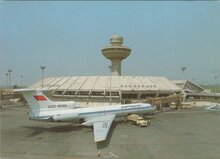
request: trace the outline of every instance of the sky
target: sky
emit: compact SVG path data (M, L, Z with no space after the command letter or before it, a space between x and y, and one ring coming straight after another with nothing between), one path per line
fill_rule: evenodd
M21 84L21 74L23 77L23 85L30 85L41 79L41 71L40 66L46 66L45 73L45 77L56 76L108 76L110 61L105 58L101 52L101 48L109 45L109 38L114 34L118 34L124 38L124 45L130 47L132 51L130 56L122 62L122 75L141 76L164 76L171 80L186 79L193 81L199 84L213 84L215 76L220 84L220 2L216 1L209 1L205 2L199 1L155 1L141 1L137 2L131 1L94 1L90 2L77 1L73 2L69 1L63 2L57 1L39 2L23 1L18 2L14 1L9 2L1 1L0 4L0 85L6 85L7 80L6 76L7 70L12 69L11 78L11 84ZM181 71L180 67L186 67L185 74Z

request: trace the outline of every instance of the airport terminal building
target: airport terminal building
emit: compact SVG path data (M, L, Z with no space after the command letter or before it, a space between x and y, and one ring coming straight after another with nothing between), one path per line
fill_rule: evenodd
M137 101L140 100L140 101L150 97L156 97L167 96L175 93L177 94L181 93L181 88L174 83L169 80L165 77L138 76L121 76L121 62L130 55L131 51L129 47L123 45L123 38L118 35L112 35L110 39L110 45L103 48L101 50L104 57L111 61L111 66L109 67L111 71L111 76L83 76L61 77L48 77L43 80L43 86L53 91L52 96L55 98L73 100L90 105L100 103L100 104L112 102L113 103L129 103L133 100ZM42 82L41 80L30 86L30 88L34 88L34 89L42 87Z
M176 93L181 93L181 89L166 78L164 77L137 76L75 76L71 77L49 77L44 79L44 86L48 89L53 91L53 98L61 98L86 103L108 103L110 99L110 95L113 103L129 103L133 100L140 100L145 99L149 97L156 97L167 96ZM41 80L29 87L32 88L42 88Z

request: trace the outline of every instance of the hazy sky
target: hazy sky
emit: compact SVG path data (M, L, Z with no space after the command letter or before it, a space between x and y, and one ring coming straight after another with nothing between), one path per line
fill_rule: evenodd
M6 85L6 73L8 69L12 69L12 84L20 84L20 75L24 76L24 84L29 85L35 82L41 78L41 74L40 65L46 65L45 76L109 75L108 65L110 65L110 61L104 58L100 49L105 46L109 45L109 39L112 34L120 34L124 39L124 44L132 49L131 55L122 63L122 75L129 75L158 76L165 76L170 79L182 79L183 77L180 67L184 66L188 68L185 73L185 78L206 84L214 82L214 77L218 75L218 83L220 80L220 2L161 2L133 2L129 1L125 2L44 2L27 2L23 1L19 2L0 2L0 85Z

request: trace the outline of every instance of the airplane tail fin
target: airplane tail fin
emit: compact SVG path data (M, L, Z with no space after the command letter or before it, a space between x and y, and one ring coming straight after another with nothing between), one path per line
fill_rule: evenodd
M17 92L21 92L29 105L30 106L32 111L35 116L38 116L40 112L41 111L46 110L48 109L48 105L52 105L54 102L47 98L42 92L42 90L26 89L18 89L13 91Z

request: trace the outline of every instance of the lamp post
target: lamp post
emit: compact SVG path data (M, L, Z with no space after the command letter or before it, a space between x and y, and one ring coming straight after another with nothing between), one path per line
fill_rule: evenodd
M9 84L9 73L6 73L6 85L8 88Z
M217 80L217 76L215 76L214 79L215 79L214 88L214 92L216 95L216 90Z
M23 75L20 76L21 80L21 88L23 85Z
M44 82L43 84L44 76L44 69L47 67L44 66L39 67L41 68L42 72L42 89L44 86Z
M183 73L183 77L185 80L185 69L186 71L187 67L181 67L181 69Z
M112 102L111 95L111 79L112 69L112 65L109 66L110 72L110 82L109 95L109 100L110 106Z
M12 70L10 70L12 69L8 70L8 74L9 80L8 79L9 83L9 86L11 86L11 74Z

